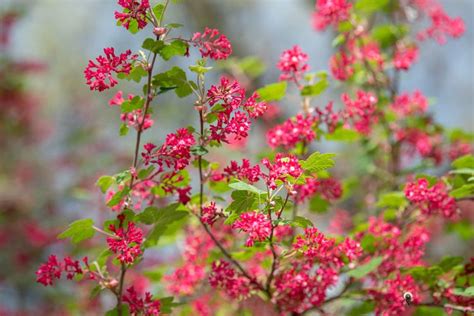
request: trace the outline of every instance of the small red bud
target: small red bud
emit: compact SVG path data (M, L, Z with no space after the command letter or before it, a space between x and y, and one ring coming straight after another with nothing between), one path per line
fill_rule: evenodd
M156 27L153 29L153 33L157 36L160 36L166 33L167 29L163 27Z

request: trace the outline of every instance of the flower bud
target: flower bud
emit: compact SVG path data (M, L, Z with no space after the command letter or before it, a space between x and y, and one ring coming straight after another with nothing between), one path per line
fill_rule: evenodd
M166 33L167 29L163 27L156 27L153 29L153 33L157 36L160 36Z

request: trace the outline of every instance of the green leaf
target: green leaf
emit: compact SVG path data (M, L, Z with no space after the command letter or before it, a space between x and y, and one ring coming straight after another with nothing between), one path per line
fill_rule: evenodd
M357 279L359 279L365 276L373 271L378 268L378 266L382 263L383 259L382 257L375 257L367 263L349 271L347 274L348 275Z
M188 44L185 42L181 40L175 40L170 43L170 44L166 45L160 50L159 51L160 56L166 61L170 60L172 57L177 56L184 56L186 53L188 48Z
M388 193L382 194L379 198L377 202L377 207L382 208L392 208L399 209L408 205L408 203L403 192L390 192Z
M309 156L306 160L302 161L301 160L301 164L302 168L310 172L318 172L331 168L335 165L333 158L337 155L332 153L328 153L322 154L318 152L315 152Z
M198 156L203 156L207 154L208 152L208 151L205 147L201 145L196 145L198 146L192 146L190 150L191 154Z
M352 142L356 141L360 139L360 134L356 131L350 129L346 129L342 127L341 127L334 129L334 132L326 134L325 135L326 140L331 141L337 141Z
M308 85L304 87L301 91L301 96L310 96L314 97L319 95L325 91L329 85L329 82L325 79L323 79L312 85Z
M167 91L175 88L175 92L178 97L183 97L188 95L192 93L191 84L187 81L186 74L181 68L176 66L165 72L155 75L152 82L154 86L158 86L163 91Z
M129 128L125 123L122 123L120 128L119 133L120 136L124 136L128 134Z
M444 257L438 265L443 271L448 272L453 268L463 263L464 260L463 257L456 257L451 256L447 257Z
M96 184L101 190L102 193L104 193L109 189L111 185L115 183L115 179L111 176L102 176L97 180Z
M95 233L93 226L94 223L92 219L81 219L76 221L75 221L69 225L68 229L61 233L58 237L60 239L70 238L72 243L76 244L84 240L89 239L93 237Z
M470 287L464 289L460 288L456 288L453 290L453 294L461 296L470 297L474 297L474 286L470 286Z
M165 7L162 3L155 5L153 8L153 13L158 21L160 21L162 18L165 8Z
M107 203L107 206L112 207L118 205L127 194L129 193L130 189L127 187L122 190L118 191L117 191Z
M165 44L164 42L160 40L156 40L151 38L148 38L143 42L142 47L143 48L150 51L155 53L159 53L165 46Z
M139 109L143 108L145 101L144 99L139 96L136 96L131 99L133 100L128 100L124 101L121 105L121 112L124 113L129 113L138 109Z
M412 315L415 316L445 316L444 310L442 308L429 306L419 306L421 307L417 307L415 311Z
M370 234L365 234L361 241L361 246L364 250L365 251L370 253L374 253L376 249L375 245L376 239L374 235Z
M382 24L373 28L372 33L372 37L379 42L382 48L386 48L392 45L405 36L408 32L408 27L405 25Z
M254 186L239 180L235 180L235 181L229 184L228 186L231 188L236 189L234 190L248 191L252 192L256 194L262 194L266 193L266 192L259 189Z
M310 199L309 211L319 213L323 213L327 212L328 209L330 204L329 201L326 200L321 198L321 197L317 195Z
M264 73L266 68L265 64L264 64L260 58L253 56L249 56L244 58L239 61L239 65L242 71L246 74L252 78L256 78Z
M201 60L203 59L199 60L198 60L196 65L193 65L189 66L189 69L193 72L198 74L202 74L206 73L211 70L212 70L212 67L206 67L206 63L205 60Z
M164 208L158 209L154 207L150 207L146 209L141 213L137 216L139 221L146 224L154 224L154 227L147 236L145 243L145 247L153 246L157 244L159 239L165 232L170 225L180 220L185 218L189 213L186 211L177 210L180 204L176 203L168 206Z
M312 227L314 226L312 222L308 219L302 216L296 216L292 222L292 225L295 226L301 227L303 228Z
M389 0L358 0L355 4L355 10L368 14L374 13L373 12L381 10L385 8L389 2Z
M456 169L467 168L474 168L474 156L472 155L467 155L460 157L453 161L452 163L452 167Z
M366 301L358 305L354 307L353 307L348 311L347 316L357 316L368 315L372 315L375 307L375 303L374 302Z
M233 200L229 206L227 207L227 211L231 212L231 217L235 220L240 213L252 210L259 200L258 195L250 191L244 191L234 191L230 194ZM226 224L231 224L233 221L229 219L226 220ZM237 217L234 217L236 213Z
M287 83L286 81L283 81L279 82L267 85L261 88L256 91L259 95L260 96L260 100L269 102L270 101L277 101L281 99L285 96L286 93Z
M130 315L129 306L128 304L122 304L121 307L122 307L121 314L123 316L128 316ZM118 316L119 314L116 306L115 308L110 310L105 313L105 316Z
M171 313L173 308L179 306L183 304L173 302L174 298L172 297L165 297L159 299L160 303L160 314L169 314Z
M450 194L451 197L458 199L471 196L472 195L474 195L474 184L466 184L456 189L451 191Z
M448 231L450 232L454 232L463 240L468 241L472 239L474 239L474 226L467 220L462 220L457 222L451 223L448 224Z

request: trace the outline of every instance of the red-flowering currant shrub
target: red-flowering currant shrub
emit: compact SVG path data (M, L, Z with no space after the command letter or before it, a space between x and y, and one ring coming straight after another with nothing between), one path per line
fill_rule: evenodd
M460 37L464 31L463 20L450 17L435 0L383 1L316 0L312 24L317 31L332 29L337 35L333 41L336 51L328 62L329 72L309 73L310 54L296 45L282 53L276 67L281 72L277 82L256 89L250 84L241 82L230 72L211 83L214 61L227 60L232 53L232 42L217 29L206 28L189 37L179 34L179 24L165 24L169 0L159 4L146 0L118 0L121 11L114 12L117 23L132 32L149 32L141 51L116 54L113 48L104 48L105 55L90 61L84 72L87 85L93 90L102 91L113 88L123 79L145 84L141 96L118 91L108 104L121 108L121 136L134 127L136 138L131 167L115 175L99 177L97 183L110 210L107 221L100 222L89 219L76 220L58 237L77 243L99 234L103 237L104 251L98 256L92 255L79 260L53 255L37 270L37 281L46 286L56 284L64 273L68 279L87 280L116 296L116 305L107 315L156 315L173 313L187 315L241 314L245 308L253 312L263 305L266 315L360 315L373 312L377 315L431 315L438 312L469 314L474 312L474 258L446 256L438 261L426 260L425 252L438 231L463 221L468 216L459 204L474 199L474 161L470 135L458 131L450 135L430 115L428 98L419 91L399 91L400 72L407 72L418 59L420 41L432 38L442 44L450 37ZM195 115L197 123L193 126L179 127L162 139L155 135L152 143L143 143L141 136L160 120L153 116L153 110L160 106L162 94L173 92L183 100L183 115ZM258 121L265 121L267 147L257 158L248 156L240 161L214 161L214 151L221 147L242 145ZM334 171L336 154L316 152L317 144L322 140L355 143L367 166L350 174ZM285 97L288 87L293 87L300 97L300 112L274 125L270 118L278 116L275 103ZM164 259L147 263L151 254L171 236L179 236L183 257L174 262ZM150 290L138 289L128 276L135 274L154 275L156 295ZM338 85L343 91L339 99L319 107L317 97L332 85ZM427 17L431 25L412 37L413 16ZM189 62L188 70L166 66L166 62L182 56ZM328 230L313 214L326 212L333 217ZM200 54L198 61L188 61L193 54Z

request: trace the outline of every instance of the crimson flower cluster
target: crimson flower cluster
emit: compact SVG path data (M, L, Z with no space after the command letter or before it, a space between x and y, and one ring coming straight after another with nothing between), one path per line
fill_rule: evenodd
M133 285L126 290L126 294L123 295L123 301L129 304L130 312L133 315L156 316L160 315L160 310L161 304L159 300L153 299L152 295L147 291L144 298L140 297Z
M452 218L456 215L457 207L455 199L449 196L446 190L446 188L443 182L438 182L430 187L428 180L424 178L421 178L413 182L408 183L405 187L405 195L409 201L418 207L424 215L429 215L440 214L447 218Z
M119 21L126 29L130 28L130 21L136 21L139 29L143 29L147 24L147 11L150 7L149 0L118 0L118 4L124 8L123 12L115 11L114 16L115 14L115 19Z
M309 66L307 63L308 59L308 55L302 51L299 46L295 45L291 49L284 51L281 55L277 67L281 70L280 80L285 80L297 82L301 79L304 72L309 71Z
M129 74L132 67L131 62L138 57L136 55L132 55L132 51L128 50L116 57L114 48L105 48L104 51L105 56L98 56L95 62L90 60L84 72L86 82L89 86L91 90L95 90L102 91L115 86L119 82L113 77L113 73L117 74L120 73Z
M70 280L74 278L75 275L83 274L83 271L80 266L79 261L71 259L70 257L65 257L62 262L58 260L57 256L53 255L50 255L46 263L42 264L38 269L36 273L37 277L37 281L45 286L52 285L55 279L60 279L63 272L66 273L66 277ZM87 257L83 259L87 260Z
M191 41L194 46L198 48L203 58L208 57L215 60L227 59L232 53L232 47L230 42L226 36L222 34L216 29L212 29L206 27L203 33L198 32L194 33Z
M107 243L111 251L116 254L119 261L124 264L131 264L142 254L141 245L143 241L143 233L141 229L136 226L134 222L128 222L127 226L128 227L124 228L124 216L119 214L119 224L118 228L115 224L110 224L109 229L113 234L113 236L107 237Z

